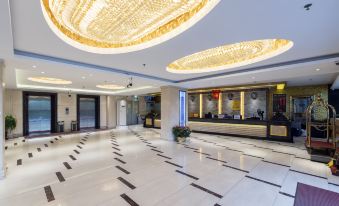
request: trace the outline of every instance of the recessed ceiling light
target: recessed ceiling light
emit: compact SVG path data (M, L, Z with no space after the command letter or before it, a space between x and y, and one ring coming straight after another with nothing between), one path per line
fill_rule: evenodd
M63 85L68 84L72 84L72 82L70 81L56 78L44 77L29 77L28 80L35 82L41 83L52 84L58 84Z
M174 73L197 73L210 72L234 68L251 64L265 60L273 57L283 53L290 49L293 45L293 42L288 40L282 39L266 39L264 40L260 40L236 43L234 44L226 45L206 50L184 57L173 62L167 66L167 71Z
M44 70L43 72L42 70L41 74L45 74Z
M319 67L318 69L317 67L316 71L320 71Z
M80 77L83 79L86 79L86 77L84 76Z
M221 0L197 0L183 1L175 0L171 1L167 0L121 0L117 1L113 0L103 0L99 1L93 0L87 0L86 2L75 0L41 0L41 5L44 17L52 30L63 40L67 43L79 49L96 53L121 53L139 50L150 47L163 42L179 34L192 26L211 11Z
M123 86L111 84L102 84L100 85L96 85L97 89L98 88L113 90L124 89L125 87Z
M32 68L37 68L37 66L35 65L33 65Z
M253 79L257 78L253 76L252 79Z

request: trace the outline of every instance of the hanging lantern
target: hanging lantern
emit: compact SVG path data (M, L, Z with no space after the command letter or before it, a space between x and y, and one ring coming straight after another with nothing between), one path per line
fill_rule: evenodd
M212 90L212 97L213 99L218 100L219 98L220 92L222 91L218 90Z

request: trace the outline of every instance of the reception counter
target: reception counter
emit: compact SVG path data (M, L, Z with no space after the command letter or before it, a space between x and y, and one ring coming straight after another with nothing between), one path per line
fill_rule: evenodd
M234 136L244 137L269 140L280 141L293 142L293 138L291 137L290 126L289 122L274 122L259 120L245 120L223 119L218 119L190 118L188 124L192 131L204 133L225 135Z
M291 126L289 122L253 120L246 120L224 119L219 119L215 118L211 119L197 118L189 118L188 125L193 132L231 136L243 137L259 139L268 140L288 142L293 142L293 138L291 135ZM161 119L146 118L145 127L152 128L156 128L160 129L161 125Z

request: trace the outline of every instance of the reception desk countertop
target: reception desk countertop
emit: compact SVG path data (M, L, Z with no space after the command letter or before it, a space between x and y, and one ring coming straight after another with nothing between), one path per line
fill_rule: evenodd
M202 122L220 123L226 123L241 124L258 125L267 125L268 123L268 121L262 120L255 120L249 119L243 120L231 119L227 119L209 118L189 118L189 121Z

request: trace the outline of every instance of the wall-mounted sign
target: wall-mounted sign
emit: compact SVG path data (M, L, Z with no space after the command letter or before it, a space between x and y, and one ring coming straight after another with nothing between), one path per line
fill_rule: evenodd
M186 126L186 91L179 91L179 126Z
M232 110L235 111L240 111L240 101L238 100L234 100L232 106Z
M273 94L273 112L286 112L286 94Z

